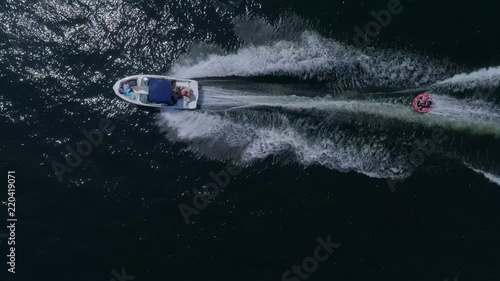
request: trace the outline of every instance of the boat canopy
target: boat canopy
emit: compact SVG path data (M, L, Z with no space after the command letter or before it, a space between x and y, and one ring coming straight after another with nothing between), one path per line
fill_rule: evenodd
M172 82L168 80L164 79L150 79L148 85L149 90L148 93L148 102L162 103L171 104L172 100Z

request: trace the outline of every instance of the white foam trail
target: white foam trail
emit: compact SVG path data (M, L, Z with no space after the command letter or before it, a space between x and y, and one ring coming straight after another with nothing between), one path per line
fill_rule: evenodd
M224 159L229 157L244 164L289 152L293 154L294 160L306 166L317 164L333 169L346 172L355 171L372 177L383 178L407 177L411 172L411 167L405 166L404 155L392 155L384 143L385 137L377 135L359 136L350 136L341 132L318 129L312 133L307 130L315 126L302 119L295 121L289 120L284 114L276 113L263 114L258 112L244 111L236 118L224 113L191 112L181 111L174 112L166 111L161 114L157 122L159 126L163 128L169 139L188 141L189 147L193 150L209 157Z
M438 86L452 86L456 90L460 90L480 88L489 88L498 87L500 84L500 67L488 67L469 73L464 73L456 75L450 78L437 83L435 84Z
M494 183L500 186L500 177L494 175L486 172L483 172L483 175L493 183Z
M338 42L329 38L325 38L313 31L304 31L293 40L281 40L267 44L257 45L250 45L239 48L236 52L225 55L211 54L198 61L193 61L192 57L198 57L194 55L173 65L170 72L173 76L190 78L239 76L248 77L257 76L280 75L297 77L302 79L335 80L339 83L348 84L352 86L362 86L366 84L373 86L387 86L404 85L419 86L433 83L444 78L446 65L440 66L444 63L433 62L426 58L395 51L370 51L370 53L363 53L355 48Z
M181 62L174 65L171 71L175 76L184 77L215 77L238 76L253 76L278 74L297 76L305 78L315 70L325 69L325 67L331 67L342 62L332 63L335 58L331 56L337 53L346 53L343 46L339 44L329 44L330 49L322 47L321 38L313 32L308 32L301 35L301 42L297 43L290 41L279 41L269 46L265 45L259 46L251 46L239 49L236 53L225 55L211 55L205 60L193 65L186 65Z
M500 176L495 175L484 171L479 169L476 169L468 165L469 167L470 168L477 173L482 175L486 178L491 182L497 184L499 187L500 185Z
M305 166L318 165L344 172L354 171L375 178L386 178L399 179L409 177L413 172L415 167L411 165L408 158L413 150L412 145L403 140L401 144L391 141L383 131L372 134L357 134L349 133L333 128L329 128L317 123L311 123L307 117L290 120L286 114L279 112L267 112L246 110L230 113L224 111L220 112L188 111L167 111L160 113L157 123L169 140L185 142L190 150L204 156L219 160L230 159L244 165L268 158L280 156L297 162ZM490 180L500 185L500 179L496 175L475 169ZM367 102L351 102L350 110L357 110L366 106ZM407 116L421 116L412 112ZM345 106L346 101L336 101ZM298 104L294 104L292 108L298 108ZM256 97L247 97L251 99Z
M427 116L433 116L435 120L434 124L448 127L456 129L467 129L474 133L491 134L498 136L500 136L500 107L490 103L481 100L465 99L458 99L449 96L434 94L431 92L435 105L433 109Z
M329 96L311 98L293 95L279 96L262 93L257 95L240 91L228 91L206 86L205 91L204 105L225 107L254 107L258 106L275 107L297 110L301 109L314 110L320 110L329 112L360 113L390 118L407 122L424 124L429 126L436 125L447 127L458 130L468 130L473 133L482 134L492 134L500 137L500 107L480 100L460 100L452 97L435 94L431 92L435 102L435 106L431 112L425 115L416 114L410 105L385 103L377 100L337 100Z

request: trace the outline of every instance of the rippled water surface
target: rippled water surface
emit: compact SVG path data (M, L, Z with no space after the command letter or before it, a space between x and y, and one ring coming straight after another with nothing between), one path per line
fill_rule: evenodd
M388 3L301 1L165 1L5 1L0 4L0 82L0 121L4 129L0 150L5 170L17 171L18 253L15 280L109 280L124 268L138 280L300 280L283 277L283 273L312 254L319 237L331 236L342 246L309 275L314 280L498 280L498 223L500 192L500 63L494 2L473 8L452 4L400 3L405 7L377 37L371 46L362 49L353 42L354 28L371 22L370 11L383 9ZM139 72L197 79L202 87L197 111L150 110L131 106L115 96L111 88L116 80ZM179 204L196 206L195 195L213 182L229 164L237 169L207 207L192 216L188 226ZM113 129L77 163L58 176L55 162L68 166L67 156L105 120ZM432 96L436 106L426 115L416 114L410 106L412 99L424 90ZM418 27L415 19L429 19ZM447 22L461 28L461 36ZM467 25L460 15L468 15Z

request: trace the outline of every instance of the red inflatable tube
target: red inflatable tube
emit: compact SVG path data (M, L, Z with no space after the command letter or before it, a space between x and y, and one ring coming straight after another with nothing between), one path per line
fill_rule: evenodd
M415 111L422 114L428 113L432 109L433 105L433 101L430 95L426 93L421 93L423 94L420 94L413 100L412 105Z

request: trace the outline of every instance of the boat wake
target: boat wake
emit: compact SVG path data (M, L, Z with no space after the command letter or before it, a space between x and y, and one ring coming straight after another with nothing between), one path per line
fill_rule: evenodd
M338 87L357 89L375 86L401 88L418 87L431 84L447 77L448 70L455 66L445 61L436 61L424 56L415 55L393 50L366 50L362 51L329 38L325 38L313 31L305 30L293 40L273 40L269 43L258 45L244 45L235 52L225 54L213 53L213 45L204 49L198 46L172 66L170 73L174 76L186 78L226 77L231 76L244 77L275 76L282 76L295 77L303 80L326 81L334 81L334 85ZM277 37L269 34L269 37L274 39ZM240 39L245 42L244 38Z
M371 177L401 179L409 176L419 167L411 162L410 156L416 149L416 143L429 138L436 129L444 130L448 140L443 146L439 147L435 156L449 157L463 161L475 171L478 166L487 170L488 179L500 174L499 167L492 165L485 167L485 163L493 162L499 156L495 144L500 134L500 108L495 104L476 99L462 99L448 95L436 94L437 88L430 90L437 104L430 114L417 115L407 103L380 95L365 94L363 99L331 95L312 97L301 95L301 90L293 91L297 87L290 87L264 84L258 92L255 81L250 92L213 86L204 87L202 109L194 112L179 112L165 111L160 114L157 123L171 141L184 141L192 151L213 159L230 160L245 165L271 157L275 164L297 162L304 166L319 165L343 172L355 171ZM474 137L490 140L490 146L482 144L480 148L474 141ZM468 147L476 153L469 152L463 147ZM246 87L240 82L239 87Z
M410 123L418 123L426 125L445 125L450 128L458 130L466 130L479 134L491 134L500 137L500 126L498 122L500 118L500 107L482 100L462 99L435 93L436 91L429 91L434 97L436 104L432 111L424 116L415 113L408 103L400 102L391 99L376 97L369 98L370 94L366 94L366 99L362 100L339 98L333 98L334 94L321 97L310 97L295 95L293 91L288 95L274 95L270 92L245 92L233 90L225 90L221 88L205 87L204 92L204 99L201 105L204 110L234 110L248 108L270 107L296 111L309 110L340 113L351 113L368 114L400 120Z
M500 86L500 66L462 74L450 63L403 52L378 50L363 51L322 36L310 30L295 31L293 38L280 39L272 30L265 33L274 40L260 40L258 44L244 44L234 52L225 54L219 52L200 55L200 50L183 58L171 68L170 74L177 77L204 77L202 109L195 112L162 112L156 122L171 141L184 141L192 151L214 159L232 160L243 165L250 165L256 161L271 158L275 164L297 162L304 166L317 165L344 172L354 171L371 177L399 179L408 177L417 169L424 169L429 165L415 165L411 160L411 154L418 149L416 143L425 141L437 130L441 130L447 139L431 157L452 159L464 163L474 171L481 171L491 181L498 184L499 167L493 164L500 155L496 143L500 135L500 108L498 98ZM421 90L426 90L435 99L435 108L426 115L415 114L410 105L411 99ZM275 84L252 81L249 77L266 77L270 76L295 78L295 83ZM476 143L475 138L481 138L481 147Z

